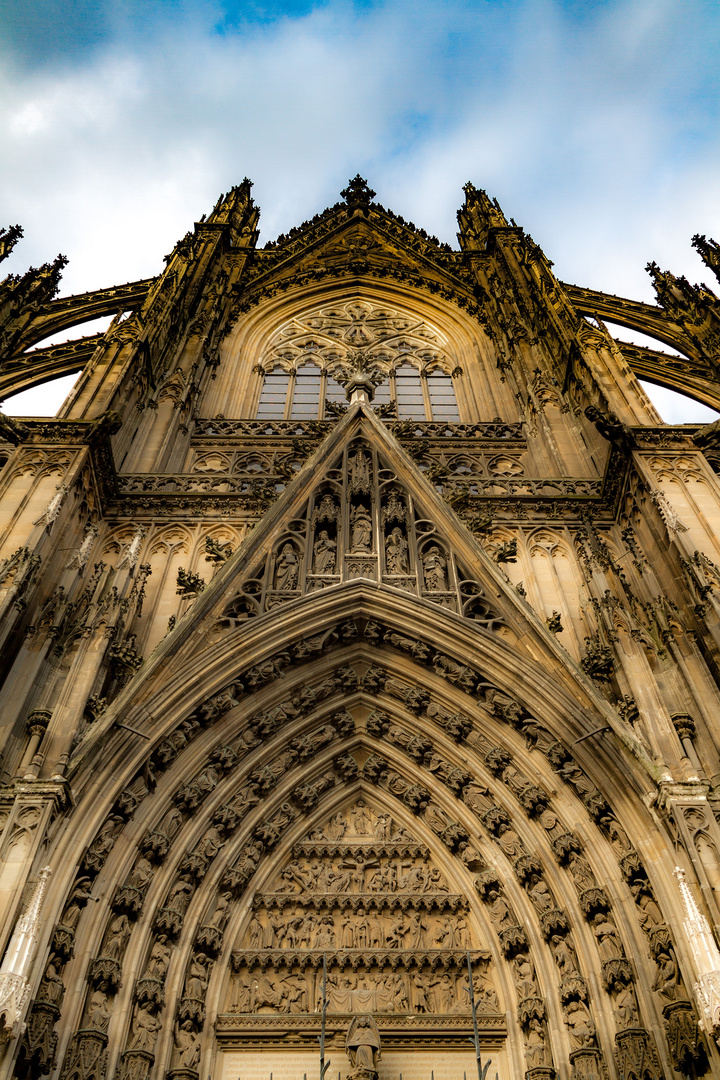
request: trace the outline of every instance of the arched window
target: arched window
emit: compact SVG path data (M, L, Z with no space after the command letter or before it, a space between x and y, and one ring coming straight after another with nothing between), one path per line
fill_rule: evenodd
M273 419L312 420L334 415L326 406L328 402L340 404L346 401L344 389L332 377L312 363L305 363L292 373L277 367L265 375L258 405L257 419Z
M397 367L390 376L390 398L397 403L398 418L404 419L452 422L459 422L460 418L457 402L451 376L439 371L428 373L421 371L413 365L406 363Z
M427 387L430 410L434 420L449 422L459 422L460 418L455 392L451 376L441 372L434 372L427 377Z
M317 419L322 413L322 393L325 376L315 364L303 364L297 370L294 377L294 384L289 418L297 420L308 420Z
M394 370L395 396L399 418L404 419L412 419L420 421L426 419L426 411L420 371L416 368L409 364L401 364Z
M294 372L288 372L278 366L265 374L257 411L257 419L275 419L312 420L335 416L332 404L343 404L347 401L344 389L332 376L312 363L304 363ZM460 418L452 378L443 372L437 371L428 374L407 361L391 370L388 381L376 387L373 403L375 407L396 405L398 418L423 421L459 422Z
M286 404L290 379L290 375L280 368L276 368L265 374L256 417L263 420L284 418L286 414Z

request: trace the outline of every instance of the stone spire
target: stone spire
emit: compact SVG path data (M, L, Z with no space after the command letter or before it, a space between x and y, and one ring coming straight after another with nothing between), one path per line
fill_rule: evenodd
M677 866L673 872L678 881L685 911L684 927L692 951L698 978L693 988L701 1015L700 1026L719 1042L720 1036L720 954L707 920L700 910L685 878L685 871Z
M23 1017L30 994L29 974L37 941L41 910L51 870L47 865L41 871L28 906L16 925L0 969L0 1044L21 1034Z

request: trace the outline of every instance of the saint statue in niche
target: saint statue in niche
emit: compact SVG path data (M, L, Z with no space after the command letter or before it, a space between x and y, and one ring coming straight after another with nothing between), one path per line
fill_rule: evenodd
M351 550L354 552L365 552L370 551L371 547L372 526L370 516L365 508L361 505L352 508L351 517Z
M295 589L297 585L299 570L299 559L294 547L290 542L286 542L282 547L275 560L275 589L282 591L287 591Z
M372 1016L368 1015L358 1015L351 1020L346 1039L346 1053L353 1067L350 1076L354 1078L372 1080L378 1076L377 1065L380 1058L381 1042L377 1026Z
M422 555L422 560L425 588L432 592L447 592L447 561L437 545L433 545Z
M351 491L370 491L370 457L360 448L358 448L348 456L348 466L350 486Z
M395 574L406 574L409 572L408 557L408 544L400 528L396 526L392 530L386 540L386 564L388 573Z
M335 572L336 564L337 544L329 535L327 530L322 530L316 538L313 549L313 559L314 557L313 569L315 574L330 574Z

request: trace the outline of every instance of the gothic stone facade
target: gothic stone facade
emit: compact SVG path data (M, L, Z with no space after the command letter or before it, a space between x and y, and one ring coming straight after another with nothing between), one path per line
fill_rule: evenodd
M72 370L83 372L57 419L1 421L0 524L1 709L0 884L2 1075L31 1080L130 1080L317 1076L324 959L327 973L325 1049L332 1075L377 1068L380 1078L475 1075L467 960L471 967L481 1056L503 1080L640 1080L719 1074L720 782L720 439L714 427L664 426L636 379L645 375L720 407L720 309L713 292L651 266L659 304L643 304L559 282L542 250L481 191L467 185L456 251L385 209L358 176L331 209L261 248L249 181L228 193L175 247L158 277L80 296L56 297L63 258L0 285L0 387L5 394ZM345 1035L357 1015L369 1015L383 1047L379 1062L350 1066ZM57 346L31 348L62 328L113 313L108 331ZM603 318L637 328L674 347L675 355L616 342ZM697 236L699 254L718 271L718 246ZM19 239L15 227L0 234L0 256Z

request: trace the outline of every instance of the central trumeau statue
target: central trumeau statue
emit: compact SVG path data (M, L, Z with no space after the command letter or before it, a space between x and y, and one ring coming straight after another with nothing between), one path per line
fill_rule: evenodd
M349 1076L356 1080L375 1080L378 1076L377 1065L380 1059L381 1042L379 1032L372 1016L368 1015L359 1015L352 1018L346 1037L346 1051L353 1067Z

